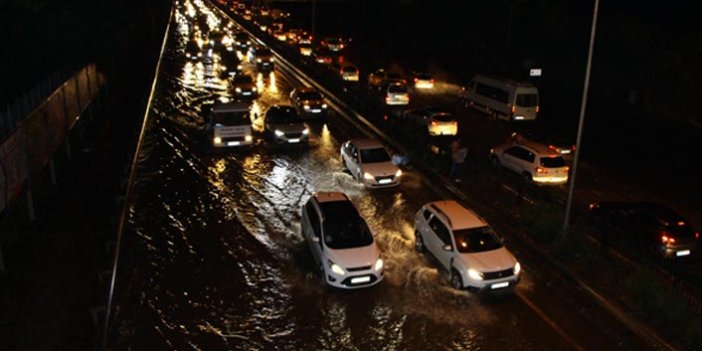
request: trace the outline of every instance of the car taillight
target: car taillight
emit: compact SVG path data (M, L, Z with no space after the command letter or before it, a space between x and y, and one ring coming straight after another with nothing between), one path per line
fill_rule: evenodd
M535 111L536 112L538 113L540 109L540 107L538 106L536 106Z
M695 232L695 238L696 240L699 239L699 232Z
M667 233L663 233L661 237L661 239L662 243L667 244L672 244L676 242L675 238L672 237L667 235Z
M541 174L546 173L549 171L545 168L541 167L536 167L535 169L537 173Z
M386 122L388 120L388 116L387 115L383 115L385 116L383 117Z
M515 106L511 106L511 112L514 113L515 113L516 109L516 107Z
M554 151L559 152L559 150L556 146L552 145L549 145L548 148Z
M431 124L432 126L436 126L439 124L435 121L432 121Z
M414 78L414 81L415 83L418 82L419 79L418 78Z
M455 126L457 126L458 122L457 124L457 121L452 121L452 125Z

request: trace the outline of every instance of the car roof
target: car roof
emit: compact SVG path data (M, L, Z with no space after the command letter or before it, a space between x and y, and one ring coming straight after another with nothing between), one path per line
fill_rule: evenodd
M323 191L319 191L321 192L317 192L313 195L317 202L321 203L325 202L340 201L350 201L346 195L342 192L338 192L330 191L331 192Z
M359 138L357 139L352 139L350 140L353 145L358 149L365 149L383 147L385 146L377 140L368 138Z
M562 155L552 149L547 145L530 140L524 139L512 140L511 145L519 145L527 148L536 153L540 157L546 157L557 156L561 157Z
M487 224L476 214L470 210L464 207L455 200L446 200L442 201L437 201L429 203L428 205L438 212L443 214L449 221L452 230L457 230L474 228L486 226Z

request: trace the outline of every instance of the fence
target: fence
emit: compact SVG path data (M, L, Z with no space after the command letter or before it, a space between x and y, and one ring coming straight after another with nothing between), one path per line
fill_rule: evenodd
M4 111L0 111L0 217L19 197L26 188L28 197L30 219L34 219L34 211L31 199L31 178L49 164L52 183L56 181L51 157L66 140L68 132L75 126L85 111L89 111L90 105L104 83L104 77L98 73L94 64L89 64L53 90L45 100L40 100L42 90L47 91L50 82L33 90ZM70 148L65 149L70 153Z

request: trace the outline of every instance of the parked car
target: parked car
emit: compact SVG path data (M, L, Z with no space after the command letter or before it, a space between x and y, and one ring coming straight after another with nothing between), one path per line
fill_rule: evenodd
M689 256L696 252L699 238L699 234L683 216L664 206L654 203L644 202L604 201L594 203L589 206L589 213L601 227L602 230L618 229L618 234L625 235L628 242L634 242L641 249L647 249L665 258Z
M274 105L269 108L265 114L264 129L265 133L275 142L279 144L289 144L308 143L309 130L300 116L291 105Z
M402 113L402 118L411 122L425 127L429 136L444 135L457 135L458 131L458 121L453 116L453 115L441 109L432 106L428 106L421 109L407 110Z
M359 181L366 187L373 188L396 186L400 184L402 172L392 161L391 157L386 148L379 141L372 139L353 139L342 144L340 152L342 165L346 169Z
M502 166L521 175L527 184L548 185L561 185L567 183L569 175L569 168L561 155L541 144L525 140L517 140L513 139L490 150L490 160L494 167Z
M301 209L301 235L306 241L325 283L331 286L346 289L351 289L371 286L379 283L383 278L384 264L372 232L367 224L348 197L343 192L316 192Z
M449 272L451 286L456 289L467 289L475 291L492 291L515 287L519 280L521 269L521 265L516 259L503 245L503 241L485 221L473 212L453 200L432 202L425 205L416 213L414 221L415 241L415 250L421 253L428 252L432 254L440 264L444 268Z
M327 114L327 106L321 94L316 89L307 87L297 88L291 92L290 97L292 104L297 110L300 115L305 116L310 116L321 117Z

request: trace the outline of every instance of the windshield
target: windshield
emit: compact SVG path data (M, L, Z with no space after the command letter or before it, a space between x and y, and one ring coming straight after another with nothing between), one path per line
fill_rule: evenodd
M318 91L311 91L309 92L301 92L299 95L300 100L304 100L302 101L309 100L321 100L322 98Z
M252 84L253 82L253 81L252 77L248 76L238 76L234 78L234 83L237 84Z
M247 125L251 124L250 116L248 111L242 111L238 112L213 112L213 122L215 125L226 126L234 126Z
M538 105L538 95L536 94L519 94L517 95L516 104L517 106L526 107L534 107Z
M289 107L283 107L281 108L271 108L266 116L270 123L280 124L289 123L302 123L302 119L296 112L293 108Z
M389 86L388 91L391 93L407 93L407 88L405 85L399 84L394 84Z
M390 157L387 152L383 147L381 147L370 149L361 149L361 163L373 163L386 162L390 161Z
M365 222L360 216L351 202L347 201L320 202L320 207L325 217L322 224L323 230L324 242L327 247L334 249L342 249L367 246L373 243L373 238L370 231Z
M488 226L454 231L454 235L456 242L457 248L460 253L474 253L494 250L502 247L502 245L498 239L497 236L492 228Z
M541 166L548 168L555 168L564 167L565 165L565 161L562 157L558 156L560 157L542 157L540 158Z

